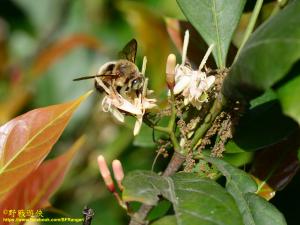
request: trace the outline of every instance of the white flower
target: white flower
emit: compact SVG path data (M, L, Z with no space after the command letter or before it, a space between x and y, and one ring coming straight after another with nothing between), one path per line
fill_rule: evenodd
M174 94L176 95L181 93L184 98L184 103L187 105L189 102L200 110L202 102L207 101L206 92L211 88L215 81L215 76L206 76L206 73L202 70L213 48L213 45L210 46L205 55L200 65L198 70L194 70L185 64L189 37L188 31L186 31L184 41L183 47L182 62L181 64L176 66L175 71L175 81Z
M119 122L124 122L124 113L128 113L136 117L136 122L134 128L133 134L136 135L139 133L142 124L143 116L146 110L152 108L156 106L156 99L150 99L145 96L153 91L147 89L148 79L145 79L143 90L143 92L134 98L127 98L121 95L111 87L107 87L100 78L96 78L96 80L101 87L105 90L106 94L102 101L102 110L106 112L110 112Z

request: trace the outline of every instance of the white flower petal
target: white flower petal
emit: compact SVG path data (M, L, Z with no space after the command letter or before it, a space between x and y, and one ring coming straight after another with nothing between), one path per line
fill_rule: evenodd
M105 96L102 101L101 106L102 104L102 110L105 112L111 111L110 110L112 102L112 100L107 96Z
M125 119L123 114L117 109L116 108L112 108L110 111L115 118L120 122L124 123Z
M189 85L190 81L190 77L184 76L182 76L176 84L174 88L174 93L175 95L180 93L181 92Z
M141 128L142 124L142 116L137 116L137 119L135 123L133 134L135 136L138 134Z
M215 80L215 76L210 76L206 78L207 85L207 89L205 90L207 90L214 84Z
M142 115L142 111L141 108L134 105L125 99L123 99L123 101L119 104L118 104L114 106L122 110L130 113L134 115Z

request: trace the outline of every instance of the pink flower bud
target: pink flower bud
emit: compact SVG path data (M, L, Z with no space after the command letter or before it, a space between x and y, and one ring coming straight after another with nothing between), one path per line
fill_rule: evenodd
M108 167L104 157L101 154L97 159L100 172L101 175L107 187L110 192L115 192L115 189L113 181Z
M116 180L121 191L122 191L123 187L122 185L122 181L124 177L124 173L121 162L118 160L113 160L112 165L114 176Z
M168 87L171 91L174 87L175 85L175 74L176 60L176 56L174 54L170 54L167 59L166 68L166 79Z

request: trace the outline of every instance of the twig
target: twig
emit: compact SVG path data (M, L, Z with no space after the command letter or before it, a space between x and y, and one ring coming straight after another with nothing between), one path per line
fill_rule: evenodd
M201 125L196 131L194 136L192 139L191 143L191 147L192 149L197 145L198 145L200 140L211 126L216 117L218 116L222 109L224 104L225 104L225 100L223 96L220 94L215 100L210 110L206 116L203 123Z
M163 176L170 176L176 173L176 172L181 166L185 160L185 156L180 153L176 151L174 151L174 153L168 165L163 174ZM129 225L142 225L146 224L146 221L145 220L148 214L154 206L150 205L143 204L140 208L139 211L132 216Z
M91 225L91 222L93 218L94 214L94 210L85 206L83 211L82 211L84 218L83 225Z

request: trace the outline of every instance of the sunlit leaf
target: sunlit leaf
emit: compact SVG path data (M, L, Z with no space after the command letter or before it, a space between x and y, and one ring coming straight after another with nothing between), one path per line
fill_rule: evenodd
M226 66L226 59L230 43L235 29L238 24L241 15L246 1L244 0L176 0L187 18L193 25L201 35L206 41L208 45L215 44L215 47L213 51L213 54L217 64L221 68Z
M73 101L67 103L36 109L17 117L0 127L0 200L14 187L41 163L50 151L58 139L71 118L72 114L80 104L91 92L88 93Z
M244 225L269 225L273 224L280 225L284 225L286 224L285 220L283 216L274 206L255 194L257 190L257 186L254 180L245 172L229 164L223 160L216 158L212 158L206 157L206 160L216 166L220 171L226 178L226 188L233 197L234 198L242 216L243 216Z
M295 120L300 124L300 103L299 105L300 99L300 73L297 77L292 80L291 80L277 90L279 100L282 106L283 113L289 116Z
M164 217L163 217L160 219L150 224L153 225L177 225L176 218L175 216L166 216Z
M230 98L245 98L247 99L255 97L259 92L269 88L286 76L292 66L300 57L300 28L299 24L300 18L300 1L291 1L286 7L268 20L257 29L250 37L243 48L237 60L233 65L231 70L223 85L223 93Z
M123 183L125 188L123 194L123 199L126 201L137 201L152 205L156 204L158 200L158 196L162 196L172 202L176 216L177 224L181 225L186 224L201 224L205 225L218 224L231 225L238 224L238 225L242 224L242 219L232 197L217 183L209 179L201 178L195 174L183 173L176 174L172 177L163 177L148 171L137 171L127 175Z
M27 209L36 210L50 206L48 201L52 194L55 192L62 182L69 166L75 154L80 148L84 142L84 138L79 138L74 144L66 153L61 156L51 160L44 162L35 170L31 173L21 182L14 188L12 189L4 200L5 201L0 202L0 208L1 212L5 209L25 210ZM0 218L2 220L1 215Z

